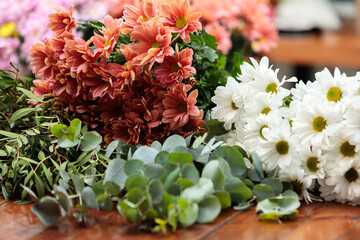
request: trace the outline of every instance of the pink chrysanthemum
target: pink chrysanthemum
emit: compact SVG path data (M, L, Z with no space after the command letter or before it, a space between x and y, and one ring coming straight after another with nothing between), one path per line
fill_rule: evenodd
M62 8L58 9L56 9L57 13L51 14L49 16L50 21L47 27L57 34L61 34L65 31L71 32L73 30L72 29L76 28L76 23L72 16L74 8L72 4L67 11Z
M33 59L31 63L30 64L33 68L33 73L34 71L36 77L39 78L43 78L45 79L53 77L55 73L54 67L56 63L56 59L54 57L55 51L51 47L48 41L46 39L43 44L43 42L39 42L33 45L30 50L30 55Z
M121 26L121 33L124 34L131 34L135 27L136 27L149 20L152 20L157 19L158 15L158 9L157 11L156 6L153 1L154 0L143 0L145 1L140 1L138 2L138 6L130 5L125 5L124 8L123 17L124 21Z
M150 68L155 62L162 63L165 56L173 55L175 50L170 46L172 37L171 32L169 27L165 27L160 23L156 21L150 21L146 22L139 26L135 27L135 28L131 35L131 41L138 41L138 43L133 43L128 45L128 49L137 55L133 60L134 65L144 65L150 62Z
M178 82L189 77L191 73L196 73L196 69L190 65L192 64L193 50L188 48L185 49L180 52L177 46L176 47L175 56L167 56L164 61L160 66L155 68L154 75L156 79L160 81L162 87L171 88Z
M186 92L192 88L191 85L178 84L175 88L169 91L165 94L165 98L163 101L164 106L166 110L163 113L163 117L162 121L165 123L170 123L170 129L174 130L185 125L189 122L190 116L196 117L201 114L200 110L195 106L196 100L198 93L197 89L193 91L187 96Z
M190 8L189 2L186 0L177 0L172 2L169 4L165 4L161 5L161 14L164 17L158 20L166 26L171 27L171 31L180 34L180 36L186 43L190 43L190 35L196 31L202 29L202 26L199 20L202 15L202 12L193 12Z

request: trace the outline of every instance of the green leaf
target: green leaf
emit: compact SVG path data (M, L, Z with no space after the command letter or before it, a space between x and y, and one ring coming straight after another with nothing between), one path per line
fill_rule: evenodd
M119 159L115 159L110 161L108 166L105 172L104 182L109 181L111 181L117 184L122 189L124 188L126 179L127 179L127 175L125 173L125 165L126 161Z
M74 119L70 122L70 127L74 127L76 131L75 130L74 137L75 138L77 138L79 135L81 131L81 120L80 120L76 118Z
M82 179L77 175L75 174L71 174L71 178L73 182L75 190L77 193L81 193L84 187L84 183Z
M232 200L233 201L237 203L242 203L251 198L252 196L252 192L240 179L236 177L233 177L227 181L225 185L225 190L226 190L230 193Z
M284 196L289 196L295 199L299 200L299 197L297 193L292 190L287 190L281 194Z
M230 194L226 191L222 190L219 190L214 193L214 194L219 200L221 204L222 209L225 209L231 207L231 198Z
M275 194L276 195L280 194L280 192L281 194L283 190L283 186L282 184L279 180L271 178L266 178L261 181L261 184L264 184L270 186Z
M145 176L137 175L132 175L128 177L125 183L125 186L127 190L131 190L133 188L138 188L145 189L146 185L148 181L148 180Z
M181 194L181 198L183 198L191 202L199 202L203 200L207 195L211 194L214 188L214 186L211 180L206 178L200 178L198 183L195 185L191 187L185 189Z
M56 137L62 139L60 138L64 138L67 133L67 126L63 124L58 124L54 125L51 129L51 133Z
M27 187L22 184L19 185L27 192L27 193L34 202L39 202L39 198L37 196L31 189L32 188ZM4 192L3 193L4 195Z
M251 206L252 205L248 202L243 202L245 203L240 203L239 205L232 207L236 210L245 210L250 208Z
M260 214L260 219L263 220L268 221L272 221L276 220L280 221L280 219L286 219L295 217L298 213L297 207L298 209L300 206L300 204L299 200L289 196L277 196L279 197L270 198L263 200L258 203L256 208L256 212Z
M221 189L225 184L225 178L219 166L219 161L215 160L211 160L213 161L208 162L203 169L202 174L201 176L209 179L212 180L212 181L214 185L214 189Z
M172 152L172 148L173 149L178 146L181 146L186 147L186 142L184 138L178 135L173 135L169 137L165 140L165 141L162 147L162 151Z
M76 127L72 126L69 126L67 129L67 135L66 133L65 138L69 140L70 141L74 142L75 138L76 131Z
M105 157L109 158L114 151L117 147L119 145L119 141L117 140L112 141L107 147L106 150Z
M149 164L144 170L144 175L149 179L159 179L166 175L166 171L164 167L162 165L155 163L151 164Z
M241 71L240 66L243 65L243 60L244 62L242 55L237 52L234 52L234 56L232 61L232 65L231 65L232 67L231 74L234 78L235 77L239 74L241 74Z
M95 184L96 176L96 169L94 168L90 168L85 171L84 183L90 186L93 186L94 182Z
M184 189L190 187L192 187L194 184L192 181L185 178L178 178L177 181L179 183L180 187Z
M182 165L181 166L187 163L192 163L193 159L193 156L191 154L182 152L173 152L168 155L168 162L178 164Z
M52 174L49 169L44 165L46 164L42 164L42 167L44 171L46 178L50 185L51 186L53 185L53 181Z
M107 197L109 198L107 198L104 200L100 202L100 206L103 210L107 211L111 211L112 210L114 205L111 199L112 198Z
M251 157L253 161L253 163L258 174L261 178L264 178L264 175L261 161L259 157L256 153L257 152L253 152L252 154L251 152Z
M247 169L247 168L242 155L239 151L232 147L228 146L223 146L221 147L216 149L212 154L210 158L211 159L215 158L215 157L219 156L225 159L228 163L231 169L232 174L237 177L240 177L246 173Z
M132 155L132 159L137 159L143 161L145 165L150 163L154 163L155 162L155 158L158 153L159 152L155 149L147 146L142 146L135 151L133 157Z
M155 159L155 163L159 163L161 164L167 162L167 160L169 153L166 151L161 151L156 155Z
M213 196L207 196L206 198L199 203L199 210L198 215L197 222L202 223L208 223L214 221L215 219L219 214L221 210L221 204L217 197Z
M261 201L268 198L275 197L275 194L272 188L269 186L265 184L259 184L254 186L253 193L257 198L256 200L259 201Z
M38 195L40 198L44 196L45 190L45 186L43 181L39 176L35 174L35 184Z
M105 192L105 188L104 184L100 183L102 182L99 182L95 183L92 187L92 188L96 196L98 196L104 193Z
M200 175L196 167L192 164L185 164L184 166L183 164L181 171L182 177L191 181L195 184L198 183L200 176Z
M78 140L80 139L75 138L74 141L71 141L65 138L61 138L63 139L58 139L58 146L62 148L70 148L78 145L80 141Z
M164 194L164 191L162 183L157 179L154 179L150 181L148 189L150 195L152 199L153 204L158 204L162 202Z
M84 134L83 139L81 142L80 146L80 150L85 152L90 151L94 149L98 146L99 146L102 141L102 137L97 132L93 131L92 132L88 132Z
M18 138L22 135L14 133L1 130L0 131L0 135L1 135L14 139Z
M224 128L224 122L221 122L215 119L211 119L206 122L206 126L208 129L209 134L216 136L219 136L228 133L229 131Z
M125 167L124 168L125 172L128 176L134 173L141 171L144 167L144 163L143 161L134 159L135 160L129 160L125 163Z
M98 210L99 210L99 205L97 201L96 202L96 197L95 193L92 188L87 186L87 187L84 188L81 193L81 196L86 206L93 209Z
M262 179L257 170L253 169L249 169L247 173L249 179L250 179L255 182L260 182Z
M54 185L54 190L53 192L60 206L63 213L62 215L64 216L70 213L73 207L73 204L71 199L70 199L68 194L64 188L60 186Z
M120 192L121 190L119 186L115 183L110 181L106 181L104 185L105 187L106 192L112 195L113 196L117 196Z
M189 202L184 199L179 198L177 202L178 203L179 213L179 220L183 227L187 227L195 223L198 217L199 208L198 204L194 203L190 204Z
M60 217L60 210L59 205L55 199L47 196L43 198L37 203L31 207L31 211L38 217L45 226L49 227L55 225L58 221Z
M35 108L22 108L13 113L9 120L9 124L11 124L17 120L35 111Z
M20 91L27 96L30 100L41 103L42 102L43 102L42 100L33 93L30 91L24 88L19 87L15 88L19 91Z

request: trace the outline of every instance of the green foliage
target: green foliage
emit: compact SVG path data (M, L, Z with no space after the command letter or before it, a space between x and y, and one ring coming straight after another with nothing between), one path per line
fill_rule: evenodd
M50 201L48 196L46 202L51 202L47 215L35 209L34 213L47 225L56 223L55 219L61 219L59 213L63 216L70 215L72 206L76 206L74 216L78 222L86 224L87 220L88 208L109 211L113 209L113 201L117 202L117 209L129 222L140 224L143 228L153 231L165 231L170 227L174 232L179 226L188 227L195 223L206 223L211 222L218 216L222 209L228 208L235 204L234 209L244 209L252 206L252 202L256 200L260 205L257 209L262 220L276 219L282 219L297 215L293 210L299 207L291 201L293 197L289 191L282 193L285 188L278 180L271 178L263 178L264 174L258 166L247 167L240 149L236 147L227 146L217 142L213 139L206 141L207 133L190 141L177 135L169 137L163 144L153 143L151 147L145 146L139 146L132 148L120 141L112 144L102 151L112 159L108 164L104 175L100 175L92 185L85 182L85 177L69 168L65 171L60 172L59 186L55 184L52 192L54 196ZM251 180L245 177L252 171L257 171L258 180ZM34 195L29 188L24 187L30 196ZM52 210L55 202L60 212ZM80 143L67 150L79 148ZM42 200L38 200L35 195L35 201L40 204ZM82 141L80 132L76 137ZM76 203L72 202L77 199Z

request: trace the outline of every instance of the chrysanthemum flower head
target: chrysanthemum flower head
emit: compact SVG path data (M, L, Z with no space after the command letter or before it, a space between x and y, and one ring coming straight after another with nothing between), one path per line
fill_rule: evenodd
M156 7L156 5L153 0L145 0L143 1L137 1L138 5L139 6L131 5L125 5L124 8L123 17L124 21L121 25L121 33L124 34L130 34L133 32L134 28L138 26L147 21L157 19L158 17L158 10Z
M54 32L59 35L63 33L65 31L71 32L75 27L76 29L76 22L73 18L72 16L74 8L74 7L75 6L71 5L68 10L62 9L64 8L56 9L57 13L51 14L49 15L49 19L50 21L48 25L48 28L52 30Z
M178 46L176 46L175 51L175 56L167 56L162 64L154 69L154 75L160 82L162 87L168 88L172 88L177 82L181 82L183 78L184 80L190 76L190 73L196 73L196 69L191 66L192 62L193 54L193 50L188 48L185 49L180 52Z
M191 85L178 84L174 89L168 91L165 95L163 102L165 110L163 113L163 117L162 121L165 123L170 123L170 129L176 129L183 126L188 123L191 116L196 117L201 114L200 110L195 106L196 98L198 94L197 90L192 91L187 97L186 93L191 89Z
M164 16L158 20L163 23L163 24L170 27L172 32L179 33L181 38L187 43L191 42L190 41L190 34L194 33L197 30L201 30L202 26L199 19L202 15L201 12L193 12L190 7L188 0L176 0L168 4L161 4L161 15Z
M39 42L33 45L30 50L30 55L33 59L31 63L30 64L33 68L33 73L34 71L36 77L38 78L42 78L47 79L53 77L55 73L55 63L56 65L55 53L54 49L50 46L49 41L45 40L45 42Z
M150 61L150 68L155 62L162 63L165 57L174 54L174 49L170 46L172 37L171 33L170 28L163 25L157 21L150 20L136 27L135 28L131 35L131 41L139 41L128 45L128 48L137 55L133 60L134 64L140 65L144 65Z

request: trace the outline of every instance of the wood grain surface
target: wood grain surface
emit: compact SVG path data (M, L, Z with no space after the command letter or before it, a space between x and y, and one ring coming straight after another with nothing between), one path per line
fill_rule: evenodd
M221 240L234 239L264 239L268 240L277 239L302 239L331 240L360 239L360 207L356 207L325 202L318 202L308 205L302 204L299 215L296 220L284 222L282 224L276 223L261 222L255 212L255 208L245 211L236 211L231 209L224 211L212 224L196 224L186 229L177 230L175 233L169 232L165 234L161 233L153 234L139 231L136 226L128 224L120 214L115 211L107 212L102 211L98 212L94 211L90 212L91 220L89 226L85 228L78 225L71 219L65 219L55 227L49 228L44 227L34 214L30 211L32 204L27 204L19 205L13 202L6 202L0 197L0 240L20 240L24 239L39 240L52 239L50 240L77 239L139 239L144 240L167 239L175 240L180 239L217 239Z

